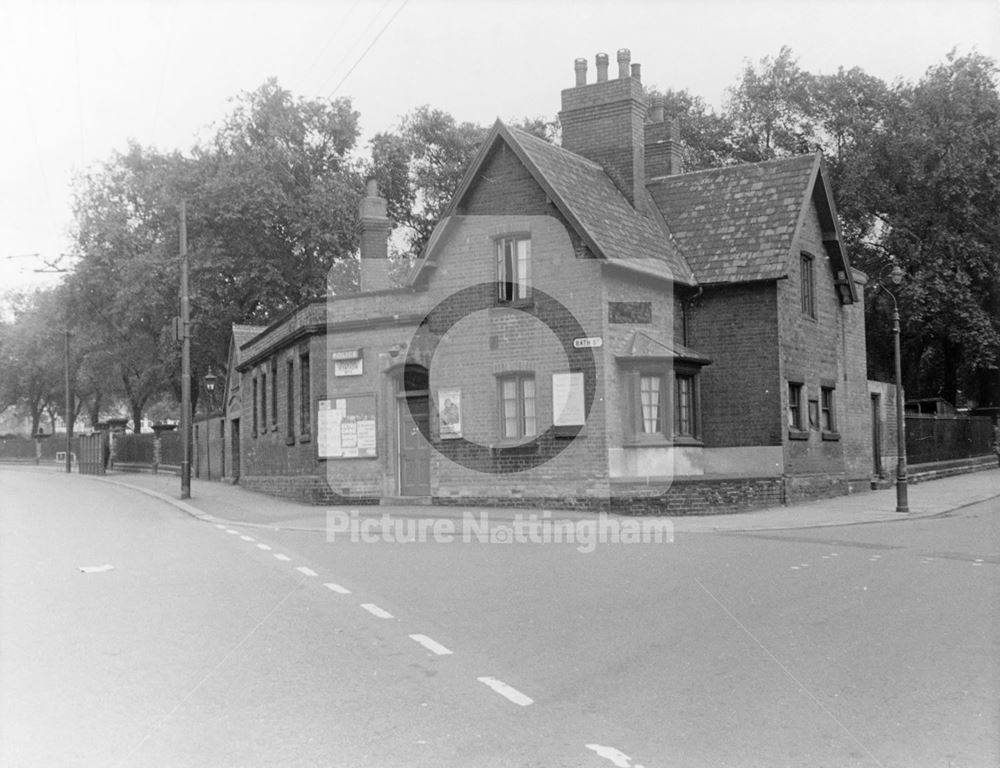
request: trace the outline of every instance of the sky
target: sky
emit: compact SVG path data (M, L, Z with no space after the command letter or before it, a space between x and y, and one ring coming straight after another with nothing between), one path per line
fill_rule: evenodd
M918 79L955 47L961 54L976 50L1000 61L1000 0L745 0L600 0L507 0L110 0L0 0L0 290L53 284L71 247L73 179L126 148L129 140L164 151L187 151L230 111L233 98L275 76L282 86L303 98L350 97L361 116L361 149L376 132L393 129L401 116L424 103L445 110L460 120L490 125L496 118L555 117L561 90L574 85L573 59L587 57L592 81L595 53L608 52L615 74L615 51L628 47L646 85L688 90L718 110L746 62L777 55L783 44L791 47L802 68L818 75L856 66L887 81Z

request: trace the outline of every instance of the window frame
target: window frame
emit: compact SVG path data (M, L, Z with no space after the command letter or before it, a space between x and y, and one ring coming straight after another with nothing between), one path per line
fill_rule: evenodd
M258 377L255 373L252 377L252 428L251 433L252 437L256 438L259 432L259 415L258 396L259 386Z
M820 429L825 440L835 440L839 438L838 426L836 412L836 387L824 384L820 387Z
M516 443L538 436L539 408L539 392L534 372L506 372L497 375L498 417L498 429L501 443ZM516 434L508 434L507 429L508 417L504 385L509 382L515 385L514 401L515 411L512 417L516 428ZM525 382L531 382L532 413L530 417L526 414ZM532 432L527 430L529 417L533 422Z
M495 275L496 290L495 295L495 303L499 306L516 306L530 304L533 298L532 281L532 251L530 233L510 233L494 239L495 257L496 262ZM523 244L526 250L523 260L524 267L518 247ZM508 264L507 246L513 246ZM513 280L509 279L509 271L513 271Z
M700 371L696 366L673 364L675 365L637 365L628 369L627 401L629 433L625 445L702 445L700 402ZM649 378L658 380L660 389L659 406L660 429L648 433L645 428L647 420L642 401L642 381ZM682 433L678 428L680 405L680 379L689 382L690 432Z
M816 290L815 271L816 259L812 254L804 251L800 253L800 301L802 314L811 319L816 319Z
M300 442L308 441L311 436L311 401L312 397L311 390L311 375L310 352L307 348L299 351L299 428L298 432Z
M290 445L294 443L296 431L295 428L295 385L294 372L295 366L293 357L288 357L286 361L286 431L286 443Z
M278 427L278 363L277 356L270 358L270 427L272 431L277 431Z
M795 440L803 440L808 439L809 435L807 419L808 419L806 397L806 389L804 381L795 379L788 379L786 392L787 398L787 426L789 438Z

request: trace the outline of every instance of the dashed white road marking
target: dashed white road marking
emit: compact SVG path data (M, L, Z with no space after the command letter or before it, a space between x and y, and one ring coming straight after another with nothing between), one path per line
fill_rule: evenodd
M261 543L257 543L257 547L262 550L266 551L270 551L272 549L269 545Z
M237 535L240 533L236 530L232 529L226 529L226 533L233 535Z
M972 565L975 566L982 566L984 561L982 558L978 558L973 561Z
M394 617L391 614L375 604L371 603L365 603L360 606L373 615L380 618L387 619L391 619Z
M616 768L643 768L641 765L633 764L631 758L620 751L613 747L596 744L586 744L586 748L592 750L600 756L612 762Z
M879 560L881 556L879 555L874 555L868 559L871 561L875 561Z
M799 570L800 568L800 566L791 566L790 569L793 570Z
M318 575L315 571L305 566L299 566L295 569L304 575L314 577Z
M512 702L521 706L529 706L535 701L526 695L496 678L487 676L477 678L478 681L483 683Z
M409 637L432 652L438 655L452 655L452 651L426 635L418 634L411 634Z
M809 567L809 564L807 563L802 563L804 564L800 564L801 569L802 568L806 568Z
M338 584L334 583L324 583L324 586L336 593L341 594L351 594L350 590Z
M215 524L215 528L216 527L219 529L223 529L223 530L227 527L223 524Z
M242 535L241 537L240 535L241 540L249 542L254 542L255 540L254 538L246 535Z
M838 555L838 553L834 552L829 554L831 555L829 556L833 557L837 557Z
M279 553L273 555L275 558L281 561L290 561L291 558L289 556Z

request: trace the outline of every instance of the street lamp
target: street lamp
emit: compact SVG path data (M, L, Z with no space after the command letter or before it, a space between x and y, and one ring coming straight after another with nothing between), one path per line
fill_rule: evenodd
M897 452L898 458L896 483L897 513L909 513L908 502L905 427L900 340L900 318L896 296L880 281L877 286L893 300L893 329L896 390ZM904 270L896 263L889 273L889 277L894 285L899 286L904 278Z
M206 408L205 433L206 466L207 474L207 479L211 481L211 450L210 446L211 424L210 424L212 409L214 406L214 392L218 377L210 372L203 377L205 389L209 397L209 401Z

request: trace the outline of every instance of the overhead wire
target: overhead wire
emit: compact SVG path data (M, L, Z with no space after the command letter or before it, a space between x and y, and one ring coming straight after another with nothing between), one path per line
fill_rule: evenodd
M410 0L403 0L401 4L383 26L347 72L334 88L328 96L328 98L333 98L339 89L349 77L388 28L394 21Z

